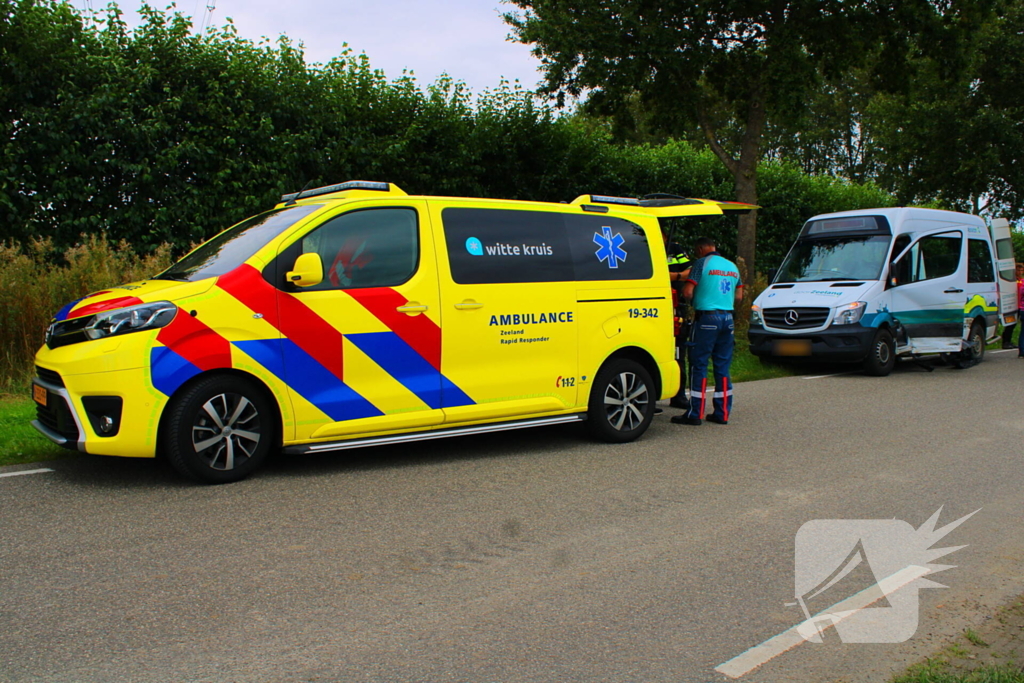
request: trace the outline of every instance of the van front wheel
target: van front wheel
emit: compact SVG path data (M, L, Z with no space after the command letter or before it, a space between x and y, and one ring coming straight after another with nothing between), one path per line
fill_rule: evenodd
M654 391L654 383L648 371L637 362L626 359L617 359L606 364L598 374L592 387L588 408L588 428L595 437L603 441L614 443L622 443L635 440L645 432L654 416L656 397Z
M265 393L251 382L239 377L220 375L201 379L173 399L164 425L164 448L168 461L181 475L207 483L226 483L241 480L260 467L269 456L275 436L274 413Z
M871 376L887 376L892 370L895 364L895 342L891 333L886 328L878 328L872 340L868 354L863 363L864 373Z

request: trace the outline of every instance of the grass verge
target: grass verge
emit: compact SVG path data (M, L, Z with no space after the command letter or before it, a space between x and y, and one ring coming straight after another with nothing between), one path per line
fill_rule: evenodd
M976 628L967 628L960 637L936 654L909 668L902 674L893 678L891 683L1024 683L1024 670L1021 665L1024 660L1024 595L1000 610L995 616Z
M0 432L3 436L0 440L0 466L27 463L64 457L73 453L54 444L37 432L29 423L35 418L35 405L30 398L9 396L0 396Z

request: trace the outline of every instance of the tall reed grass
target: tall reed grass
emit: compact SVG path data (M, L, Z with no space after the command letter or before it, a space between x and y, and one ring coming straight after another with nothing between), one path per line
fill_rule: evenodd
M81 243L59 254L49 239L33 240L27 244L0 243L0 393L25 393L33 370L33 357L43 342L43 335L54 314L66 303L107 287L150 277L169 266L172 262L170 245L162 245L149 255L139 255L124 241L113 243L103 235L83 236Z

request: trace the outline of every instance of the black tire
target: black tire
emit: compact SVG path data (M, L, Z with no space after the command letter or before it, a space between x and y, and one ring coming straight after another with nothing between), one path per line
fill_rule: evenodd
M174 397L168 408L161 435L164 454L176 471L189 478L211 484L227 483L241 480L260 467L269 456L276 441L276 415L265 391L254 383L243 378L227 375L214 375L200 380Z
M878 328L872 340L867 357L863 360L863 369L865 374L871 376L886 376L890 374L895 364L896 355L894 338L887 328Z
M978 364L983 360L986 346L984 328L979 323L975 322L971 327L967 341L969 345L967 349L957 354L952 355L951 359L953 366L959 369L965 369Z
M627 359L616 359L606 363L598 373L592 386L588 408L587 426L592 435L599 440L612 443L622 443L635 440L645 432L654 416L657 398L654 383L649 372L637 362Z

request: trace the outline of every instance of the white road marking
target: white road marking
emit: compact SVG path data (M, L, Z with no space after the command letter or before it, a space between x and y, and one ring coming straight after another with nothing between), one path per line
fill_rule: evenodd
M987 351L987 353L991 354L1002 353L1007 353L1017 351L1019 350L1015 348L1013 349L1003 349Z
M819 631L821 620L815 623L817 616L800 623L755 647L716 667L716 671L730 678L739 678L776 657L809 640L820 638ZM916 565L909 565L903 569L825 610L821 614L832 614L831 622L823 628L827 628L876 602L929 573L929 568ZM876 586L881 592L874 590Z
M9 477L25 475L36 474L48 472L52 472L55 470L48 468L39 468L41 469L26 470L16 471L14 472L0 473L0 477Z
M806 380L834 377L858 374L854 372L845 372L843 373L829 374L825 375L815 376L808 376L802 378Z

